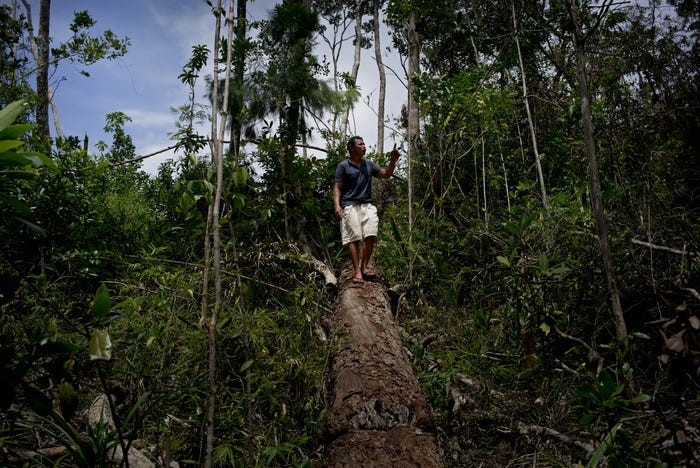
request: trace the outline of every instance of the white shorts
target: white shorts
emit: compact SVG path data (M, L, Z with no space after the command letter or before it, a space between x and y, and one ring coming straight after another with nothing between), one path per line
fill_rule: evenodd
M345 245L352 242L364 240L365 237L377 236L378 232L378 220L377 209L371 202L358 205L351 205L344 208L343 218L340 223L342 243Z

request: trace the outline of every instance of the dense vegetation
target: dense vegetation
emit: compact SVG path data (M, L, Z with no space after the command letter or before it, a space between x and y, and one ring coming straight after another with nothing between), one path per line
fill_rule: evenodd
M700 292L700 87L699 4L696 0L653 1L647 6L607 2L472 1L380 1L397 53L409 54L407 18L413 14L421 45L421 73L410 78L420 110L420 134L404 138L401 177L383 186L378 197L382 223L377 258L395 301L407 349L435 415L437 432L448 466L541 466L668 466L691 465L700 461ZM206 416L210 393L208 358L215 356L215 406L213 464L224 466L306 466L322 457L319 430L325 404L324 374L333 345L322 326L335 297L308 262L312 256L339 270L346 260L332 215L333 168L343 156L340 117L357 92L348 76L328 76L330 68L318 62L312 46L320 27L355 17L355 2L287 2L274 7L268 20L237 28L231 51L231 92L225 100L225 77L209 77L210 103L185 102L175 142L183 158L163 165L154 177L141 171L121 112L108 115L105 128L114 138L99 154L89 154L73 136L49 140L33 130L38 107L48 104L26 80L36 69L22 51L28 35L25 20L0 5L3 30L0 69L0 240L0 464L91 466L108 464L110 448L139 449L161 465L206 463ZM611 303L610 277L602 262L600 220L594 212L577 59L583 60L614 277L627 331L622 337ZM230 139L218 170L204 138L194 130L202 109L228 102ZM197 45L179 80L193 90L210 51ZM102 392L108 395L114 424L88 422L87 409ZM313 130L327 140L326 158L306 157L299 149ZM311 116L324 109L339 125L318 130ZM213 226L218 226L220 257L211 255ZM214 288L213 259L219 259L222 289ZM226 64L227 40L213 51ZM58 59L76 51L67 47L55 50ZM215 200L220 205L216 225L210 216ZM408 112L395 123L407 130ZM369 156L386 163L384 153ZM218 174L224 182L217 198Z

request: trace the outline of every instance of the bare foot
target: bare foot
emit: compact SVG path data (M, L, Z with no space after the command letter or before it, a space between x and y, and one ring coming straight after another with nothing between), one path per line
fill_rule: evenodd
M352 282L355 284L360 284L364 282L363 278L360 276L361 277L354 276Z
M366 268L365 266L363 273L362 273L364 278L367 279L373 278L376 277L376 273L374 269L368 266Z

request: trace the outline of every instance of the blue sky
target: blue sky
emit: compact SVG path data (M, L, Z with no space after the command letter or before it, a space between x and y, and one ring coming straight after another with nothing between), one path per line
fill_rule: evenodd
M106 114L117 111L125 112L133 121L126 125L126 131L132 136L139 155L146 154L165 148L172 144L167 134L174 132L176 116L169 110L187 102L187 89L177 78L188 59L194 44L206 44L212 50L214 21L209 8L203 0L123 0L119 1L53 0L51 7L51 35L54 45L67 39L70 34L68 27L75 11L87 10L96 21L95 32L101 32L108 28L121 37L128 36L131 44L127 55L114 61L103 61L89 68L90 77L82 76L78 67L65 63L61 65L52 80L62 128L66 135L89 136L90 152L96 152L95 145L99 140L112 141L103 131ZM371 108L376 106L378 81L372 50L363 50L362 64L358 80L363 96L354 113L354 132L363 136L370 147L376 146L376 117ZM387 118L397 115L405 98L405 87L389 73L387 111ZM279 2L271 0L248 0L248 16L250 20L267 19L269 11ZM173 156L171 152L145 160L142 168L153 174L161 162ZM351 68L352 50L349 42L344 49L343 69L347 72ZM38 23L38 0L30 0L35 28ZM387 127L385 148L394 142ZM399 72L398 58L393 58L392 67ZM203 88L199 88L197 98L203 102ZM321 55L325 52L320 46L317 55Z

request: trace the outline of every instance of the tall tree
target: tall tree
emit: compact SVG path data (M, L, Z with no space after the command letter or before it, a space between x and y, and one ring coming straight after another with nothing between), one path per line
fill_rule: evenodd
M582 125L584 134L585 150L588 162L588 180L592 207L595 219L603 265L607 280L616 327L616 335L619 340L623 340L627 335L627 330L621 304L609 240L609 235L607 221L604 210L592 120L588 79L586 71L587 65L586 48L587 42L607 13L612 5L612 0L607 0L601 5L592 25L585 31L581 11L577 0L568 0L566 5L571 21L577 73Z
M41 0L40 5L38 34L32 48L37 68L36 81L36 88L37 96L35 109L36 119L36 135L43 140L48 140L50 137L49 124L49 86L48 79L49 57L49 46L50 12L51 0ZM33 40L31 17L31 10L27 0L23 0L27 13L27 19L30 33L29 35Z
M230 147L236 161L238 161L242 136L243 118L244 107L243 104L245 68L248 47L247 30L247 0L238 0L237 7L234 48L233 47L234 55L233 86L230 95L235 102L231 109L230 120L231 133L230 136Z
M344 139L348 131L350 112L359 94L357 86L357 78L361 61L361 49L369 47L369 40L362 34L363 28L362 17L369 13L369 0L313 0L311 3L313 10L318 11L323 22L319 29L319 35L330 51L330 58L331 74L334 90L337 94L337 103L333 108L333 118L329 125L325 125L325 131L330 133L330 146L339 146L339 141ZM350 71L341 70L341 59L345 43L353 41L353 62Z
M532 114L530 109L526 75L522 54L520 46L518 17L516 13L515 0L511 0L511 6L514 35L521 77L523 97L528 123L535 161L542 200L542 202L545 207L548 205L547 198L547 194L538 146Z
M314 12L302 1L287 0L274 8L263 33L263 43L266 49L270 51L269 64L264 83L268 95L274 102L273 109L277 112L279 119L279 134L281 146L279 161L279 182L284 202L284 223L286 240L291 240L299 234L304 223L304 213L296 213L293 227L290 223L292 210L300 203L301 187L299 179L292 176L296 152L295 148L297 140L306 136L310 130L307 124L306 115L311 112L322 112L332 101L334 96L328 85L317 78L318 64L316 57L312 54L315 35L319 27L318 15Z
M373 0L372 9L373 18L372 25L374 40L374 45L375 61L378 69L379 83L379 91L377 113L377 153L383 154L384 135L385 123L386 79L386 72L383 61L381 48L380 19L380 11L382 0Z
M417 12L413 9L409 12L408 21L407 37L408 51L408 124L407 128L408 134L408 161L409 209L409 232L412 232L413 218L413 190L412 169L413 161L415 154L416 145L419 135L419 115L418 102L416 98L417 88L416 79L420 71L420 46L419 37L416 24L417 22Z
M216 368L217 325L219 313L222 305L221 232L220 220L223 183L224 138L228 119L229 85L231 78L233 32L236 25L234 21L234 0L229 0L227 9L222 8L222 0L218 0L214 10L215 24L213 82L218 84L220 39L222 17L226 19L227 31L225 57L225 71L223 97L218 99L218 86L213 87L211 130L211 141L212 163L215 167L216 181L213 197L210 204L205 239L205 253L208 259L209 232L211 232L211 260L213 264L215 277L215 300L210 315L203 307L202 320L207 329L208 341L208 383L206 425L206 444L204 466L208 468L212 466L213 459L217 385Z
M46 140L50 139L49 118L49 107L51 107L54 119L54 126L59 137L63 138L57 107L55 105L53 93L49 81L50 67L57 67L60 62L64 60L84 66L89 66L103 59L111 60L125 55L129 44L129 38L118 38L111 30L107 30L99 37L90 36L89 31L95 24L95 20L85 11L75 12L73 21L69 27L73 35L69 40L50 49L50 37L49 33L51 0L41 0L40 5L38 34L34 36L31 7L28 0L21 0L25 8L29 43L31 52L36 64L36 133L41 139ZM89 76L87 71L81 70L82 75Z

